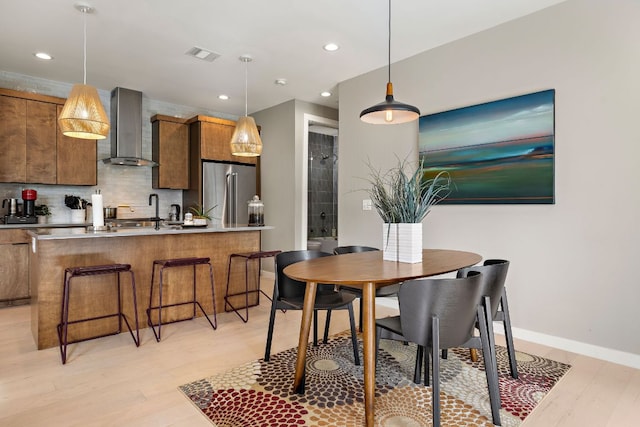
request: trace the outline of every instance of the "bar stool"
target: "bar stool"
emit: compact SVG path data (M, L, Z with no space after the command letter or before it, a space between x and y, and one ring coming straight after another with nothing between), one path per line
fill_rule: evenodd
M146 311L148 324L152 329L157 341L160 342L161 338L162 316L162 309L165 308L193 304L193 314L191 318L187 318L169 321L164 323L173 323L181 321L194 319L196 315L196 305L201 310L207 320L214 330L217 328L214 282L212 265L209 257L202 257L198 258L183 258L160 260L153 261L149 305ZM164 274L164 270L169 268L184 267L193 266L193 274L192 291L193 295L192 300L170 304L163 305L162 298L162 294ZM213 322L212 322L200 303L196 299L196 265L208 265L211 287L213 307ZM158 305L153 307L153 293L156 271L159 266ZM158 321L157 325L153 324L150 314L152 310L158 310ZM159 326L156 334L155 326Z
M225 312L233 311L246 323L248 320L249 315L248 308L259 305L260 292L271 301L271 299L260 287L260 270L258 267L256 278L257 288L255 289L249 290L249 262L252 260L260 260L266 258L273 258L282 251L279 250L272 251L259 251L240 253L234 253L229 256L227 278L226 292L224 297L225 303ZM245 258L245 291L236 293L229 294L230 275L233 258ZM245 295L245 317L242 316L238 310L242 309L242 307L237 308L233 306L229 300L230 297L238 296L240 295ZM257 300L255 304L249 305L249 293L257 293Z
M66 365L67 353L67 345L70 344L88 340L117 334L122 331L122 320L124 319L126 325L137 347L140 343L136 296L135 277L130 265L128 264L111 264L106 265L75 267L65 268L61 313L61 321L57 327L62 363ZM71 280L78 277L89 276L105 275L108 274L116 274L117 278L118 302L118 312L116 313L70 321L68 320L69 314ZM68 341L68 325L73 324L102 319L110 318L111 317L118 317L118 330L114 332L77 340L73 341ZM133 331L126 317L122 311L121 291L120 280L120 273L130 272L133 298L133 309L135 317L135 324L136 334L134 335Z

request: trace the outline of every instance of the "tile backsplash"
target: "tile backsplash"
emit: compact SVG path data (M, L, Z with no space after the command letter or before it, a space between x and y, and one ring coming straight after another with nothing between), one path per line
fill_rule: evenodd
M52 213L49 223L70 223L71 210L64 205L65 194L79 196L89 201L98 188L103 196L104 206L128 205L137 207L140 217L151 216L155 213L155 200L153 207L148 206L149 193L159 194L160 217L167 217L171 204L182 204L182 190L153 189L151 177L152 169L148 167L135 167L103 164L102 159L110 157L110 137L98 142L97 186L72 186L29 184L12 184L0 183L0 199L21 198L21 191L25 188L35 189L38 193L37 205L45 204L50 207ZM142 119L143 158L152 158L151 125L150 118L156 114L187 118L200 114L232 120L236 120L238 116L150 99L143 94ZM0 87L17 90L65 98L70 92L72 84L48 80L4 71L0 71ZM101 99L106 111L110 112L110 90L98 90ZM0 210L1 215L6 214L6 207Z

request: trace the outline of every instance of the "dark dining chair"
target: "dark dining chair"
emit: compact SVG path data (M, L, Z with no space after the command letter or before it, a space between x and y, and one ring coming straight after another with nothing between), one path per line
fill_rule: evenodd
M379 249L373 247L365 246L352 245L350 246L339 246L334 249L334 254L338 255L342 254L375 251L379 251ZM363 299L362 298L362 289L348 286L341 286L340 290L353 294L359 298L359 331L362 332ZM396 296L400 287L399 283L376 289L376 297L389 297Z
M493 349L495 349L495 341L493 329L493 322L496 321L502 322L510 365L510 371L511 375L514 379L518 378L517 364L515 356L515 351L511 326L505 283L508 270L510 263L508 260L496 259L488 259L480 266L473 266L461 269L457 272L457 277L464 277L471 272L478 272L482 273L481 286L481 297L489 297L489 304L484 307L487 314L488 321L487 326L489 334L490 343ZM482 298L483 303L486 300Z
M303 310L306 283L292 279L285 275L283 271L288 265L298 262L326 256L333 256L330 254L317 251L299 250L279 253L275 258L275 280L264 360L269 362L275 319L277 310ZM353 303L355 296L335 289L335 285L318 284L317 289L313 314L314 322L314 345L317 345L317 311L322 310L328 311L325 332L325 343L328 334L329 318L329 313L334 310L347 310L349 315L352 342L354 354L354 365L360 365L357 337L355 326L355 319L353 309Z
M414 381L419 384L421 360L424 360L424 384L429 386L429 360L431 360L432 384L433 426L440 426L440 360L439 353L441 348L466 347L469 341L480 340L483 353L493 424L500 425L500 400L497 371L495 360L491 353L486 324L486 315L482 304L478 304L481 293L481 273L470 271L466 277L438 279L420 279L404 281L398 293L400 315L376 320L376 348L379 348L379 339L391 339L416 343L419 350L416 365ZM480 337L473 337L473 329L476 322L480 328Z

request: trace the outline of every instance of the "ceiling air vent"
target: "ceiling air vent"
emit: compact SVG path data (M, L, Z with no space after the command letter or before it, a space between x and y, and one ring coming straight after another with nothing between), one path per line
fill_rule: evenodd
M188 55L204 61L212 62L220 56L220 54L213 52L209 50L197 47L194 47L185 53Z

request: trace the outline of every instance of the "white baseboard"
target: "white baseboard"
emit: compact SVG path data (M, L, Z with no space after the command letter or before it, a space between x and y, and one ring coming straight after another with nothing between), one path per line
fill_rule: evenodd
M515 338L587 356L630 367L640 370L640 355L635 354L612 349L554 336L531 331L524 329L512 327L512 332ZM396 298L376 298L376 305L392 308L398 308L398 303ZM504 330L501 323L494 322L494 332L504 335Z
M514 337L520 339L575 353L638 369L640 369L640 355L635 354L568 339L512 327ZM503 326L496 322L494 330L499 333L504 334Z

